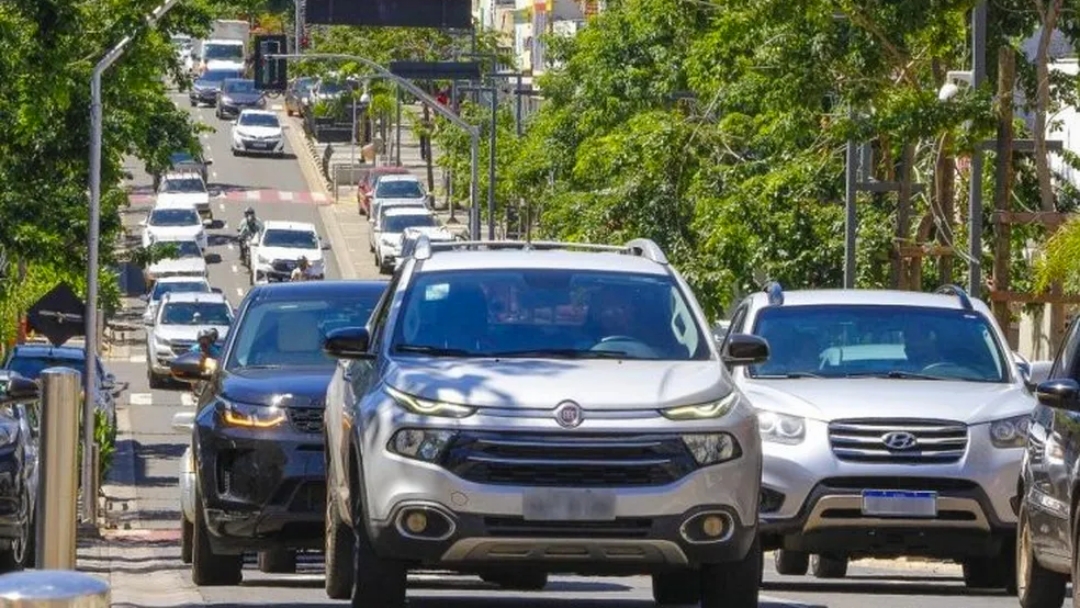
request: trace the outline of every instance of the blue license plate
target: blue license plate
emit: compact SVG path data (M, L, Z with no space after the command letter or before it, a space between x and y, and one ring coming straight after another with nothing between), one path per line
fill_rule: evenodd
M937 493L930 491L879 490L865 490L862 494L862 511L864 515L879 517L920 518L935 518L937 514Z

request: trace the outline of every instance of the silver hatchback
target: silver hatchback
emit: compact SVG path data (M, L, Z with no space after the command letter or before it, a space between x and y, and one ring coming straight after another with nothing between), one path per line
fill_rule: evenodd
M439 568L474 574L508 589L543 589L549 573L600 575L652 574L655 600L664 604L700 603L707 608L756 606L762 563L757 531L762 447L756 419L748 401L734 386L724 366L764 362L769 348L753 336L733 336L722 356L691 290L654 243L638 239L621 248L537 243L435 243L421 236L365 328L344 328L327 336L326 351L342 360L327 394L328 501L326 562L328 594L338 599L353 594L353 606L401 607L405 600L405 578L408 568Z

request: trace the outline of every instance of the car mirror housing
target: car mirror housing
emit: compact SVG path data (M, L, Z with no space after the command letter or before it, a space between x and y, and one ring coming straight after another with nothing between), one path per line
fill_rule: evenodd
M20 375L13 375L0 392L0 404L5 404L32 401L38 400L40 396L40 387L37 382L24 377Z
M194 427L195 413L193 412L179 412L173 416L171 426L173 430L182 435L190 435Z
M747 334L733 334L728 339L722 351L722 358L725 364L734 366L759 364L767 361L769 354L769 347L766 340L758 336Z
M183 382L192 383L198 382L206 379L210 377L210 372L207 366L203 365L203 358L201 354L192 352L182 354L172 361L170 365L170 372L175 379Z
M1040 404L1051 408L1072 411L1080 411L1080 402L1078 398L1080 394L1080 383L1071 379L1056 379L1040 383L1036 388L1036 396Z
M368 359L375 358L369 353L370 335L367 329L362 327L347 327L330 331L323 344L323 349L326 354L333 358L349 360Z

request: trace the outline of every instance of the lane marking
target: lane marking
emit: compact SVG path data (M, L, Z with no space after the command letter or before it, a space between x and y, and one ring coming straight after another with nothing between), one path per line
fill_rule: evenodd
M235 249L235 248L234 244L230 242L231 243L227 243L227 248L231 251Z
M294 195L292 192L284 191L278 191L279 199L280 201L285 202L291 201L294 199Z
M244 294L244 292L243 288L239 287L237 287L236 290L237 294L242 297Z
M132 393L128 395L129 404L133 406L146 406L151 405L153 401L153 397L152 393Z
M250 201L255 201L261 199L261 191L257 190L250 190L246 192L246 199Z
M183 392L180 396L181 405L185 407L193 407L196 402L193 394L189 392Z
M231 271L234 273L238 273L238 266L234 264L232 265L231 266Z
M147 363L147 357L145 353L140 355L132 355L128 358L130 363Z
M224 203L219 203L219 209L223 211L227 208L226 207Z
M325 202L329 199L324 193L320 192L312 192L311 195L313 201L318 202Z
M212 171L211 174L212 177L216 179L218 177L218 173L216 171Z
M275 104L271 106L271 110L276 111L280 111L284 109L284 106L280 104Z

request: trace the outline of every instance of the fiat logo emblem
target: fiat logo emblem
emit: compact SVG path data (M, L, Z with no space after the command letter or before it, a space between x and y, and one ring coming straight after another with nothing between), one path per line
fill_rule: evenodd
M886 433L882 438L884 445L891 450L907 450L915 447L918 442L916 436L911 433L902 431Z
M559 404L554 411L556 423L565 428L576 428L583 422L583 412L581 407L577 404L571 401L566 401Z

